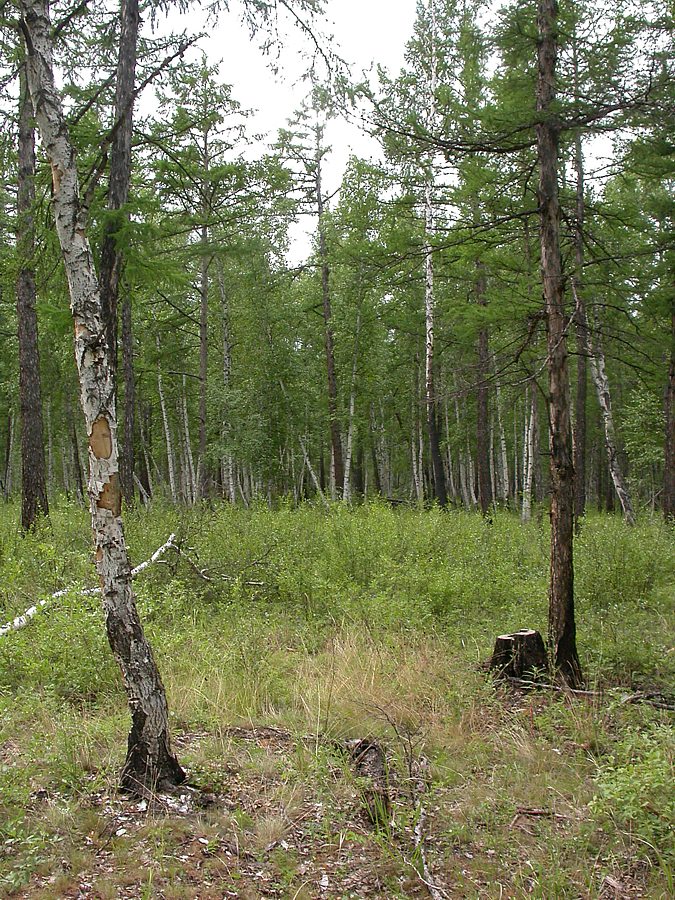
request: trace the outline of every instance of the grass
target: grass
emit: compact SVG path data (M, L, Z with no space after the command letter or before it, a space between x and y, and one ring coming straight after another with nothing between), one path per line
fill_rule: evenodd
M489 655L495 634L525 626L546 630L548 530L542 520L523 525L507 513L497 513L491 525L466 512L413 511L372 504L351 510L202 508L189 511L158 507L130 512L125 523L134 563L146 558L174 530L212 580L202 580L187 563L169 559L138 577L138 601L169 695L177 753L210 805L166 814L123 799L114 792L128 727L125 698L107 646L98 601L72 593L38 615L28 628L0 641L0 896L53 898L83 893L92 897L427 897L414 831L420 812L420 779L429 785L423 799L426 859L435 880L453 897L534 897L673 896L672 785L673 734L671 713L623 700L630 690L673 690L673 534L658 522L643 521L631 530L615 517L589 516L575 548L579 648L588 682L601 695L577 699L546 692L520 696L494 688L477 665ZM62 503L38 534L21 537L16 506L5 506L0 515L0 614L4 622L56 588L94 583L85 512ZM393 804L391 825L374 829L363 812L363 786L338 747L345 738L375 736L387 749Z

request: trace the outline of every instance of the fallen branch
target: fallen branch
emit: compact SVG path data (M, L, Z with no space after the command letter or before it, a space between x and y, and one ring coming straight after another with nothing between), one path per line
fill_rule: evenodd
M171 549L175 551L178 556L184 560L198 577L207 582L212 582L217 579L231 583L238 582L244 586L255 587L265 587L266 583L262 581L251 580L239 581L239 577L220 573L211 573L205 568L200 568L197 562L184 551L181 546L170 540L166 545L166 549Z
M81 596L92 596L100 592L100 587L80 589L68 588L57 591L28 609L22 614L0 628L0 638L24 628L39 611L53 601L62 597L74 591ZM177 549L174 540L176 535L172 533L166 542L155 551L149 558L132 569L131 575L134 577L154 563L169 549Z
M428 889L429 893L433 900L443 900L448 897L447 893L434 883L431 872L428 865L424 844L425 839L424 828L426 814L422 799L420 797L417 813L417 821L414 830L414 843L415 851L418 853L422 868L422 874L418 872L418 876Z
M645 703L659 709L662 709L671 711L675 710L675 698L658 691L649 692L639 691L635 693L624 697L620 700L622 705L628 703Z

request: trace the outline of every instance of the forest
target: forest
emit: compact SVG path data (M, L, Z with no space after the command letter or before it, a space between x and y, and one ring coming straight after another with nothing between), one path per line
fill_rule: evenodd
M664 898L674 896L675 524L675 104L672 6L662 1L419 0L399 71L378 64L358 73L329 34L332 0L226 0L207 5L131 0L14 0L1 6L0 260L0 896L23 898L557 898ZM205 47L208 33L236 22L275 73L301 44L303 97L283 128L265 137ZM368 136L371 155L351 155L336 186L331 139L342 127Z

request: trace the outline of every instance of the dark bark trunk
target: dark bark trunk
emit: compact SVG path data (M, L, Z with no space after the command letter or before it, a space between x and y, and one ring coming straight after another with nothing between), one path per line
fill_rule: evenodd
M19 262L16 293L17 297L18 347L19 361L19 388L21 421L22 529L28 530L34 527L39 515L49 516L45 468L37 313L34 262L35 141L32 109L24 66L20 71L17 213L17 251Z
M364 449L362 440L359 439L355 460L354 473L355 490L358 495L363 497L365 492L365 472Z
M316 173L315 182L319 235L319 252L321 264L322 302L324 325L324 337L327 371L329 418L335 488L337 494L341 493L344 480L344 468L341 433L338 412L338 391L335 364L334 341L330 293L330 274L324 218L324 208L322 190L320 152L317 146Z
M574 477L570 415L570 404L562 266L559 241L560 215L558 193L558 160L559 128L552 108L556 97L557 0L538 0L538 55L537 108L540 120L536 127L539 173L538 196L540 223L541 270L547 321L551 496L551 549L549 603L549 638L553 665L562 680L573 687L581 683L582 675L576 647L576 632L574 612L573 555Z
M586 497L586 439L587 370L588 339L586 313L582 281L584 253L583 240L584 212L584 180L581 138L578 134L576 138L575 156L577 176L576 193L575 252L576 313L575 318L577 357L577 374L575 408L574 448L575 490L575 528L579 529L579 520L585 515Z
M200 498L204 499L207 495L209 480L207 461L207 387L208 365L208 303L209 281L209 260L207 255L208 239L208 227L204 224L201 229L201 241L202 247L200 289L200 326L199 377L200 381L199 390L199 482L198 489ZM205 137L204 153L207 152L207 137Z
M666 521L673 521L675 517L675 311L671 317L671 339L670 360L667 386L666 384L664 409L665 413L665 465L663 509Z
M108 216L101 251L100 275L99 279L103 319L114 377L117 363L117 324L119 287L124 257L118 242L118 233L125 219L120 213L128 198L131 168L131 143L133 123L133 108L139 14L138 0L121 0L120 15L120 39L117 69L115 107L115 118L119 123L114 135L111 149L108 194Z
M492 502L492 495L490 471L490 442L488 396L489 356L489 341L487 328L481 328L478 337L477 406L477 473L479 500L481 511L484 517L489 513ZM482 307L487 306L485 276L482 265L479 263L479 272L476 284L476 295L477 303Z
M133 350L131 297L126 293L122 305L122 362L124 382L124 424L123 441L120 465L121 486L124 498L127 503L133 503L135 499L134 475L135 467L135 413L136 407Z
M82 467L80 456L75 420L70 411L70 404L66 408L66 413L70 422L71 452L72 450L73 465L78 499L82 504L86 497Z

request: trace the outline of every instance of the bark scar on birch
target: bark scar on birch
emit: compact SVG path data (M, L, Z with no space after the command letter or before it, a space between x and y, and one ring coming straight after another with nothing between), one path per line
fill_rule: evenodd
M54 194L58 193L60 188L61 180L63 173L56 164L52 164L51 168Z
M89 440L89 445L92 452L97 459L108 459L112 454L112 437L108 421L105 417L101 416L93 422Z
M97 507L101 509L106 509L112 512L115 517L121 516L121 493L119 485L119 479L117 473L113 473L105 484L97 499Z

